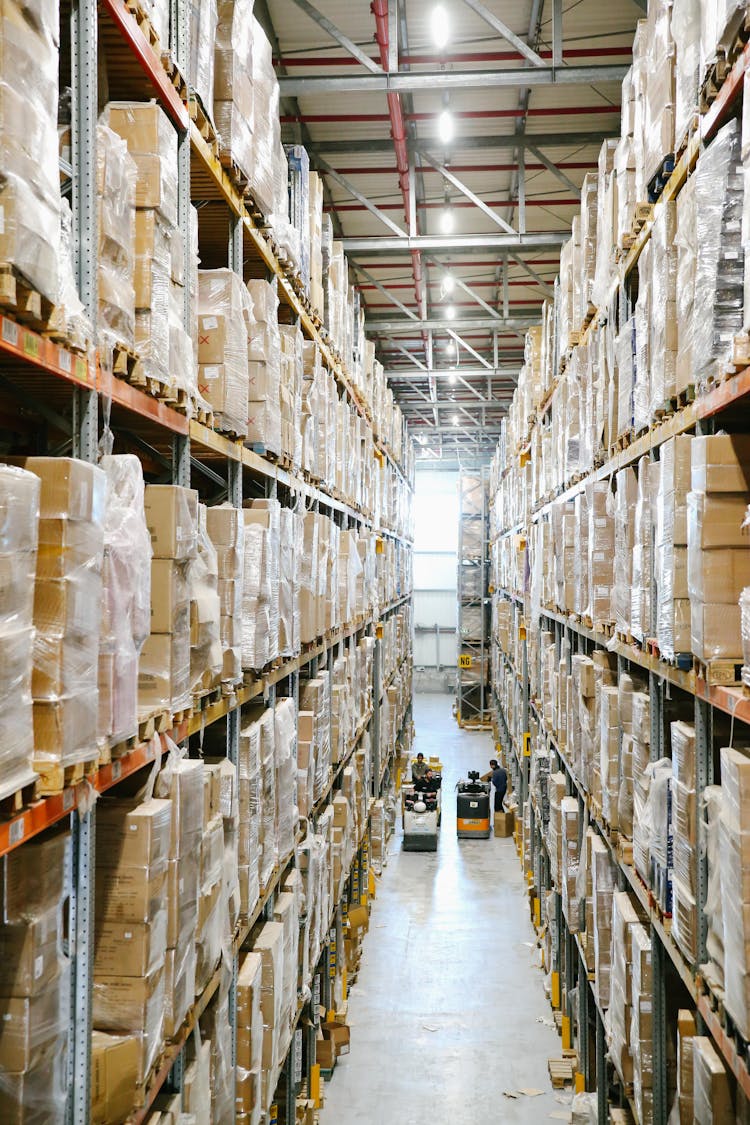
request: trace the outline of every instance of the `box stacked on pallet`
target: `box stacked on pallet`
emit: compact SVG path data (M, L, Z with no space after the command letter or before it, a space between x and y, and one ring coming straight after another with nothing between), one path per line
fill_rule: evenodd
M220 608L219 626L222 651L222 682L233 684L242 678L241 645L242 600L244 565L244 524L242 512L228 504L211 506L206 509L206 529L217 555L218 573L218 589Z
M135 205L137 169L124 140L105 124L100 123L97 130L98 258L98 340L104 365L112 365L112 349L117 344L133 349L135 341Z
M98 660L106 488L105 472L89 463L72 459L33 457L23 461L24 467L41 478L39 538L34 595L34 663L32 686L34 705L34 768L45 776L47 788L57 791L64 787L64 768L96 756L98 712Z
M577 797L566 796L561 800L560 807L562 862L562 877L561 890L563 910L571 932L578 932L580 925L579 899L577 893L579 866L579 809Z
M693 1040L697 1033L695 1017L689 1010L681 1009L678 1011L677 1034L677 1104L679 1125L694 1125L694 1079L693 1056Z
M239 815L238 850L238 872L240 896L240 913L243 918L249 917L253 912L258 901L260 892L260 824L262 795L261 790L261 746L262 734L260 721L256 718L241 728L238 764L238 793Z
M279 455L282 451L280 396L281 370L280 361L281 349L278 320L278 299L275 289L268 281L252 280L247 284L252 302L254 325L250 330L248 343L249 377L247 443L256 444L266 451Z
M672 812L674 823L673 862L674 866L673 893L673 934L678 945L690 963L694 963L697 956L699 924L697 894L698 814L695 729L694 724L676 720L670 725L673 772L672 789Z
M612 926L612 903L615 879L615 867L609 850L605 842L598 835L591 839L590 858L592 877L592 899L594 930L594 943L595 987L601 1009L609 1007L610 1001Z
M680 435L667 441L661 446L659 466L657 470L658 487L655 506L654 577L656 588L656 636L662 655L671 661L678 654L690 652L690 602L688 596L687 571L687 494L690 488L691 436Z
M253 118L254 100L253 73L252 0L222 0L218 8L218 22L214 47L213 106L214 121L223 153L236 165L244 177L250 177L253 163Z
M311 303L318 315L322 315L324 305L323 282L322 237L323 202L323 185L321 177L312 170L309 174L309 229L310 259L310 284L309 293Z
M634 637L643 642L651 636L652 628L651 610L653 521L653 510L652 499L654 470L647 457L642 457L637 463L638 493L634 519L634 534L631 605L631 630Z
M7 0L0 15L0 162L4 171L0 190L0 210L5 218L0 231L0 263L13 269L50 302L57 303L60 279L59 255L61 203L57 132L59 89L59 13L56 7L32 8Z
M32 678L34 649L34 591L39 533L39 503L41 483L35 474L16 467L0 465L0 573L2 577L0 603L0 647L4 655L0 665L0 787L7 792L9 788L18 788L32 779L31 768L34 747L33 730Z
M156 103L112 102L106 108L102 121L125 141L130 156L136 165L135 212L135 268L133 274L135 294L135 347L143 362L145 374L165 388L170 387L172 373L168 370L169 347L169 291L171 271L171 239L177 223L177 133L163 111ZM188 376L189 372L174 374Z
M172 827L171 800L134 798L128 799L105 799L98 802L96 820L96 939L94 967L93 1023L95 1028L114 1033L136 1033L140 1036L139 1085L143 1085L159 1055L164 1035L165 995L165 966L168 914L167 877Z
M239 438L246 437L248 430L248 341L254 331L253 308L249 293L238 274L229 269L198 271L198 390L214 411L216 427Z
M607 824L612 828L619 828L618 816L620 781L620 735L619 690L617 686L603 684L600 695L599 707L600 721L599 762L602 814Z
M218 16L216 0L190 0L189 17L189 40L190 50L187 71L189 87L210 119L213 119L213 104L215 49Z
M155 790L157 797L171 800L171 828L166 882L167 902L167 930L165 964L165 1038L170 1039L177 1034L193 1004L196 978L196 935L198 922L199 874L204 792L203 762L187 758L173 746L157 779Z
M633 933L639 922L635 908L628 894L616 890L612 896L611 937L611 965L610 996L607 1016L609 1052L620 1078L627 1086L633 1082L633 1057L634 1045L631 1038L631 1023L634 1000L632 981L632 969L634 953Z
M198 921L196 935L196 972L195 983L196 995L200 994L208 983L221 958L224 945L230 933L227 898L224 877L224 828L221 804L221 768L216 764L205 764L203 775L202 835L199 851L200 862L199 867Z
M237 984L236 1104L237 1120L245 1125L260 1125L262 1113L261 1084L264 1026L261 1010L261 987L262 965L261 955L257 952L251 952L244 955L240 966Z
M64 909L68 894L69 834L58 832L34 839L3 857L0 872L0 1015L3 1031L0 1041L0 1116L5 1121L25 1121L33 1114L51 1125L60 1125L66 1118L68 1035L71 997L69 960L63 953Z
M110 455L102 458L100 466L106 474L107 484L104 525L104 548L102 578L102 613L100 635L98 673L99 701L98 737L105 742L121 742L136 735L138 723L138 670L140 653L150 631L151 583L151 544L145 517L143 472L140 461L133 455Z
M748 940L746 903L750 897L747 886L748 858L750 851L750 759L738 750L723 748L721 752L721 782L722 798L719 825L719 862L724 953L724 977L726 1006L740 1033L747 1038L750 1031L750 974L748 970Z
M729 1076L711 1040L707 1037L695 1035L692 1040L693 1090L694 1125L713 1125L717 1122L730 1121L734 1113L732 1093L730 1087Z
M298 758L298 769L303 770L303 761L307 757L312 775L312 801L319 801L326 789L331 777L331 678L329 672L325 671L310 680L300 682L300 700ZM307 815L300 805L300 815Z
M188 706L190 699L190 591L187 572L189 564L196 557L198 537L198 493L194 490L168 485L147 485L145 492L145 509L153 556L151 567L151 632L142 649L139 671L139 710L145 714L156 711L180 711Z
M649 1125L653 1120L653 995L651 935L646 927L639 922L631 928L632 962L631 990L632 994L632 1015L630 1029L630 1040L633 1057L633 1096L641 1125Z
M232 1120L235 1106L235 1067L233 1061L233 1035L230 1014L229 995L230 983L228 977L221 982L218 993L207 1008L200 1021L201 1034L208 1036L211 1045L210 1054L210 1121Z
M687 540L688 585L691 602L691 640L693 653L704 663L718 658L740 661L742 655L740 596L744 588L750 584L750 556L743 524L748 498L748 475L750 471L750 439L744 435L697 436L691 444L691 481L693 490L688 495Z
M206 505L198 504L197 547L195 557L187 564L187 574L190 602L190 685L192 693L199 694L209 691L220 683L223 663L223 652L220 634L221 603L218 591L218 563L217 552L207 530Z
M242 664L244 669L260 670L279 655L279 620L280 504L274 500L257 500L252 502L252 507L244 509L244 558L242 636Z
M280 339L280 389L279 406L281 422L281 452L286 455L295 467L300 467L302 463L302 432L301 427L303 364L303 337L299 326L281 325L279 329Z

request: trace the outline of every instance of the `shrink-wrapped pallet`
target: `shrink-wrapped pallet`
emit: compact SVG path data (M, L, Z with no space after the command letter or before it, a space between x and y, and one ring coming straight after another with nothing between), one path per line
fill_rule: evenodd
M134 278L135 256L135 201L137 169L124 140L102 122L97 126L97 183L99 204L98 241L98 320L99 343L105 363L112 363L112 349L116 343L132 348L135 340L135 299Z
M217 428L243 438L247 435L248 397L248 338L254 327L252 303L248 291L239 275L228 269L198 271L198 390L214 411Z
M222 149L245 177L250 175L253 158L252 147L253 141L254 101L252 39L252 0L230 0L219 5L214 52L214 118Z

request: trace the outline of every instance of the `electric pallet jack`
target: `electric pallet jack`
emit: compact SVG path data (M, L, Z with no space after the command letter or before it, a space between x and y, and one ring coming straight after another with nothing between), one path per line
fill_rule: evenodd
M467 780L459 781L457 787L457 804L456 813L457 835L459 839L489 838L491 833L490 814L490 783L481 781L479 771L469 771Z

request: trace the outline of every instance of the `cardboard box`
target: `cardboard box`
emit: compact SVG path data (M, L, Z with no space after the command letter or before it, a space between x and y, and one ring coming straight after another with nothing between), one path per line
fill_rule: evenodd
M722 604L703 604L693 600L691 611L691 645L693 653L702 661L707 662L713 659L729 659L741 662L742 658L741 625L741 613L738 605Z
M513 811L494 813L494 833L495 837L506 838L513 835L515 827L515 816Z
M73 520L101 522L104 515L106 496L106 477L103 471L91 463L71 458L53 457L28 457L21 460L22 466L39 477L42 481L39 514L41 519L55 519L66 518Z
M151 565L151 633L162 634L179 632L187 629L190 597L185 565L171 559L153 558Z
M146 485L144 500L146 521L151 539L153 557L181 560L192 558L195 554L197 542L198 496L197 490L184 488L176 485Z
M128 1117L133 1109L140 1066L141 1046L137 1035L115 1035L96 1030L92 1032L91 1066L92 1080L91 1109L92 1125L117 1125Z
M336 1058L340 1057L349 1053L350 1047L350 1029L348 1025L336 1020L330 1020L321 1022L321 1029L325 1040L327 1040L332 1043L335 1053Z
M30 921L0 926L0 993L21 997L35 996L50 986L58 976L61 947L58 937L60 918L60 910L54 909Z
M96 976L145 977L163 966L166 947L167 921L166 909L162 909L151 923L99 921L96 926L96 944L94 970Z
M190 660L190 636L186 629L185 633L161 634L153 633L146 640L142 649L139 665L138 690L138 705L143 710L169 708L174 702L184 703L189 690Z
M57 984L53 984L34 997L0 997L0 1068L5 1072L16 1073L32 1069L55 1053L58 1037L65 1034L67 1023L66 1005L61 1003L61 991Z
M740 548L719 548L711 550L693 550L691 545L688 562L689 589L691 598L704 603L736 605L743 589L750 584L750 551L748 547Z
M695 492L688 495L688 506L691 547L706 548L729 547L741 548L747 551L750 546L750 534L747 528L743 526L750 497L744 493L715 493Z
M112 865L120 867L153 868L158 864L165 866L169 853L172 808L170 800L156 799L142 802L104 798L97 804L96 831L97 859L101 861L106 856L111 857Z
M25 922L27 917L43 914L57 906L63 898L70 840L70 834L66 830L27 840L22 848L15 849L0 859L0 904L2 921L6 923Z
M89 692L71 695L57 699L36 699L33 705L35 762L41 767L48 761L63 762L72 760L84 750L90 757L95 748L98 717L98 706L97 689L93 687Z
M723 434L694 437L691 447L691 486L694 491L742 493L750 492L750 434L729 435Z
M122 922L133 921L148 922L164 907L166 898L166 867L161 861L152 868L129 867L125 866L113 868L102 867L97 861L95 888L95 907L97 919ZM102 859L106 862L109 857L105 855Z

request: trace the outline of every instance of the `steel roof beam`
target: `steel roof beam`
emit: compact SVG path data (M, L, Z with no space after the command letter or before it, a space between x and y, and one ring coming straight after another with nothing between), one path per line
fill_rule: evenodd
M519 366L513 367L499 367L488 370L484 367L478 368L440 368L424 369L419 372L412 372L408 369L387 369L383 372L390 382L401 383L412 382L421 378L431 377L442 380L448 380L459 373L464 379L479 378L483 380L489 375L493 379L517 379L520 371Z
M548 160L540 150L535 145L527 143L526 149L536 157L552 175L554 175L560 182L566 186L580 198L581 194L580 190L552 161Z
M383 74L381 67L366 54L331 21L306 0L292 0L292 2L352 56L374 75L378 76Z
M437 91L441 92L448 89L488 89L492 88L523 89L531 87L561 85L600 85L604 83L620 83L626 75L628 67L624 65L607 64L558 68L545 66L528 69L504 69L465 71L435 70L431 71L386 73L377 68L378 73L319 77L283 78L279 80L281 97L349 93L371 93L376 92L395 93ZM307 9L306 0L293 0L297 4ZM370 68L374 65L368 57Z
M349 255L369 253L379 255L402 251L408 253L415 249L440 253L454 253L460 251L479 250L484 251L490 249L501 251L545 250L558 249L570 238L570 231L537 232L518 233L478 234L441 236L420 235L413 237L366 236L343 238L343 249Z
M382 284L362 266L352 261L353 268L361 275L368 280L373 287L380 292L395 306L409 318L415 320L419 320L418 315L411 310L392 294L393 293Z
M423 159L440 173L445 180L453 186L494 222L509 234L515 234L514 228L502 218L475 193L470 189L456 176L444 166L427 155L423 153Z
M486 23L536 67L545 67L545 61L501 20L493 13L479 0L463 0L467 7L471 9Z
M315 165L336 181L357 200L364 207L399 237L406 238L407 234L382 211L362 193L345 177L341 175L318 155L315 159Z
M424 319L417 322L404 318L392 320L372 317L366 319L366 329L369 335L375 334L386 335L400 335L413 332L416 324L423 330L445 331L449 328L456 331L479 330L489 332L498 328L508 333L524 332L529 328L540 323L540 317L530 316L497 320L483 317L470 318L448 322L443 318Z
M463 136L453 141L452 149L458 152L478 149L517 148L519 144L546 147L552 146L573 149L588 145L600 147L602 139L619 136L619 132L598 130L590 132L585 131L535 134L496 134L477 136ZM392 141L384 138L353 138L316 139L311 148L312 153L326 152L330 154L341 153L347 154L368 153L392 153ZM428 153L436 149L435 143L415 141L407 140L409 149L422 153Z

